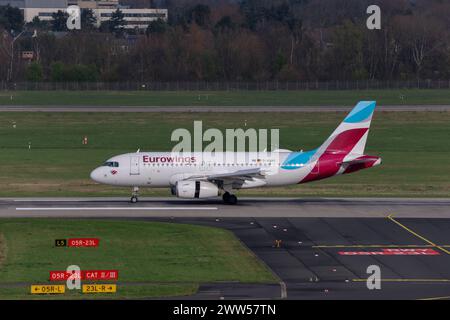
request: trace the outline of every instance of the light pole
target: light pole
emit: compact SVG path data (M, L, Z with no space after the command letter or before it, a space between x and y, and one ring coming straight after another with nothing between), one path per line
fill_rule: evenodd
M15 37L13 39L11 43L11 47L10 62L10 66L8 75L8 79L6 80L10 81L12 80L13 70L14 51L14 44L17 39L26 31L24 30L23 30Z

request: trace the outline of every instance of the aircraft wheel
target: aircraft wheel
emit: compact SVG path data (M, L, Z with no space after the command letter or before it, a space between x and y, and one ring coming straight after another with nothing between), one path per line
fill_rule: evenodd
M230 194L229 192L225 192L222 197L224 202L227 203L228 203L230 198Z
M234 195L230 195L228 202L229 204L233 205L237 204L237 197Z
M138 201L139 187L133 187L132 190L132 195L130 201L132 203L137 203Z

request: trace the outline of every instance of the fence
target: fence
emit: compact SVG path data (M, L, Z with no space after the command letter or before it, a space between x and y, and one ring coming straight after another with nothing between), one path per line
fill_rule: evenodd
M293 91L316 90L365 90L388 89L450 89L450 80L426 80L404 81L391 81L361 80L359 81L351 81L303 82L299 81L295 82L268 81L254 82L247 82L243 81L235 82L209 82L205 81L191 82L183 82L179 81L173 82L18 82L12 83L0 81L0 91L10 90L27 91L52 91L56 90L85 91L191 91Z

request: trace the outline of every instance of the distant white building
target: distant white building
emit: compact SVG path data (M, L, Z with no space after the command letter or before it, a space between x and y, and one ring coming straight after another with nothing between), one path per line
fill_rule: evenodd
M98 26L103 22L110 20L114 12L119 8L124 15L124 19L126 22L125 28L130 29L138 28L143 29L147 28L148 24L152 21L160 19L167 21L168 17L168 9L159 9L143 8L136 9L120 6L119 0L14 0L8 1L4 0L0 0L0 5L10 4L11 6L18 7L23 11L25 23L31 22L36 16L42 21L51 21L53 14L59 11L64 11L70 5L77 5L82 9L90 9L96 17Z
M24 7L25 3L25 0L0 0L0 6L4 6L9 5L13 7L21 8Z
M23 13L25 22L31 22L34 17L38 16L42 20L51 20L52 16L52 13L56 12L59 10L64 10L68 7L67 0L0 0L0 5L9 5L13 7L20 8Z
M68 5L67 0L24 0L24 7L20 8L23 10L24 17L24 21L28 23L32 21L36 16L42 21L47 21L52 20L52 14L61 11L65 11Z
M119 1L120 0L68 0L68 5L78 5L80 8L89 9L113 8L117 8L120 6Z
M126 22L125 28L131 29L138 28L147 28L150 22L156 20L161 19L167 22L168 14L168 9L131 9L127 8L125 9L120 9L124 15L124 19ZM98 24L110 20L113 14L117 9L105 9L92 9L97 18Z

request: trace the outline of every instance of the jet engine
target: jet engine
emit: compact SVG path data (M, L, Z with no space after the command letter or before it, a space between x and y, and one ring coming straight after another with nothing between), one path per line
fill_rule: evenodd
M210 182L204 181L192 181L186 180L188 181L178 181L175 186L173 191L175 191L175 195L180 198L207 198L219 196L219 188L214 184Z

